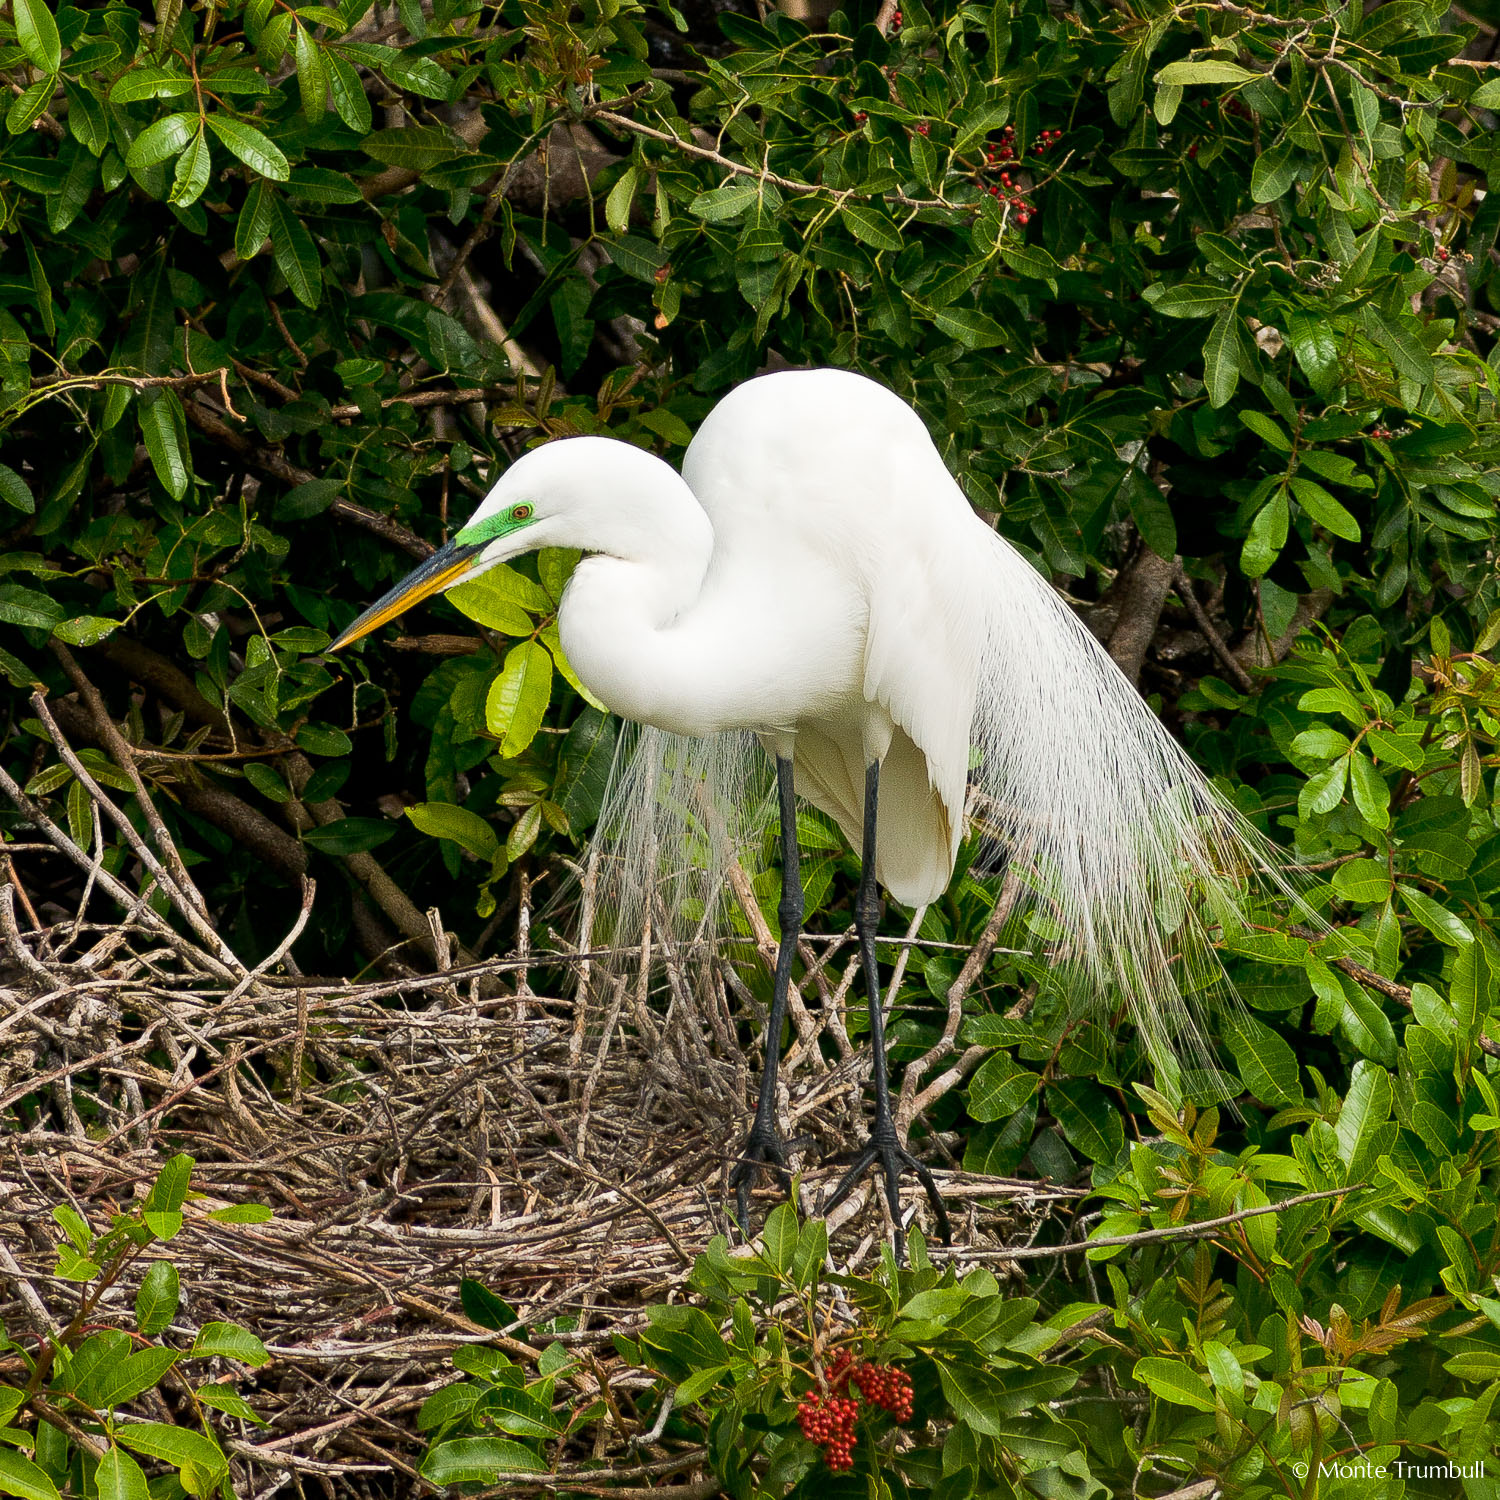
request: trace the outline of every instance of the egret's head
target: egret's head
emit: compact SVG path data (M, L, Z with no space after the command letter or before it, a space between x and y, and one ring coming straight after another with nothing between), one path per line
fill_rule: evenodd
M558 440L524 454L507 469L463 528L360 616L332 644L338 650L400 615L423 599L470 580L502 561L545 547L571 547L589 551L620 551L627 531L640 530L640 507L666 483L682 483L670 466L629 444L611 439L589 436Z

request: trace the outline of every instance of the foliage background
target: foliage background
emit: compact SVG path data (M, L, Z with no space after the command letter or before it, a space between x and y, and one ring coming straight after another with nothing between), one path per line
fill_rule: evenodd
M977 4L848 10L814 26L749 7L447 3L64 6L13 0L0 45L11 97L0 155L0 664L11 684L0 754L14 781L131 887L144 877L36 716L36 686L96 777L142 821L138 773L228 945L252 964L274 951L315 875L317 911L292 953L305 974L445 963L442 916L462 958L497 953L591 828L617 733L571 682L552 624L569 557L519 565L459 614L447 603L338 659L328 638L463 517L505 462L535 437L604 430L676 458L716 396L768 364L850 364L912 399L974 502L1071 596L1119 662L1247 812L1328 883L1321 898L1352 948L1266 930L1225 953L1248 1010L1222 1023L1217 1054L1243 1118L1186 1117L1132 1087L1148 1075L1129 1037L1070 1019L1036 965L1001 955L963 1000L955 1088L930 1113L970 1170L1087 1181L1105 1199L1104 1234L1240 1211L1286 1195L1349 1190L1237 1229L1210 1258L1172 1245L1115 1252L1100 1276L1049 1285L1043 1317L1082 1301L1111 1309L1111 1340L1083 1341L1094 1423L1074 1423L1071 1459L989 1435L1005 1483L1121 1487L1163 1456L1245 1493L1300 1493L1285 1466L1299 1455L1488 1454L1500 1376L1496 1162L1495 738L1496 252L1494 31L1483 11L1401 0L1366 7ZM26 933L115 910L51 857L19 852L5 860ZM892 1047L905 1060L938 1043L959 963L940 948L912 965ZM971 945L987 923L995 892L966 879L927 920L925 939ZM846 923L852 861L827 838L808 877L814 924ZM20 1126L47 1118L44 1093L8 1095ZM25 844L35 823L18 807L6 836Z

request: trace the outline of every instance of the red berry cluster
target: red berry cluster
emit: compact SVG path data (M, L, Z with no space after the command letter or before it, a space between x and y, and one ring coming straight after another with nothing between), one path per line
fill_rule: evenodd
M912 1418L913 1387L909 1376L897 1367L863 1363L854 1367L849 1376L866 1401L884 1409L899 1423L904 1423Z
M1007 125L1003 129L999 143L988 147L986 153L988 163L992 165L997 161L1006 162L1016 160L1015 143L1015 130L1013 125Z
M915 128L918 135L926 137L930 134L930 123L924 120L918 122Z
M1372 430L1372 436L1378 439L1388 439L1393 435L1390 429L1382 427L1377 427Z
M857 126L865 124L868 118L867 112L862 111L856 111L853 118Z
M856 1402L846 1396L830 1396L826 1398L815 1393L808 1393L797 1406L797 1419L804 1437L824 1448L826 1465L833 1472L844 1472L852 1469L855 1437L854 1428L858 1408Z
M1436 258L1441 262L1446 263L1450 258L1450 252L1446 246L1438 246L1435 251Z
M909 1376L897 1367L856 1360L848 1349L839 1351L826 1369L827 1397L811 1391L797 1406L797 1419L804 1436L824 1449L826 1462L832 1472L845 1472L853 1467L854 1425L860 1408L848 1390L852 1383L866 1403L888 1412L899 1424L910 1420L913 1413L913 1387Z
M893 13L891 18L890 25L892 31L899 31L903 23L902 12L897 8Z
M1059 129L1044 129L1039 134L1032 147L1033 152L1038 155L1043 155L1055 144L1061 140L1063 132Z
M1226 114L1237 117L1247 119L1252 118L1252 112L1237 96L1231 96L1223 102L1223 109ZM1211 108L1213 101L1208 98L1199 98L1199 109L1206 110Z

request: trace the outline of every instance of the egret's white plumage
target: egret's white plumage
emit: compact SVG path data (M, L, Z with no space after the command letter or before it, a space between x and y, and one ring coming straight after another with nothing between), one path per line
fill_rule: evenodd
M774 814L751 738L794 766L796 792L833 817L859 849L867 768L879 762L876 876L898 902L920 907L948 886L969 812L1002 840L1011 869L1031 892L1052 949L1106 1005L1124 999L1156 1054L1185 1021L1183 998L1213 969L1212 934L1234 918L1237 881L1266 860L1255 835L1212 788L1045 579L972 510L913 409L883 386L847 371L780 371L746 382L715 406L686 452L682 472L630 445L597 436L557 440L522 456L504 473L457 540L460 550L366 613L344 636L350 640L421 595L521 553L549 545L583 550L558 614L562 644L581 681L612 710L645 726L633 764L615 780L600 826L629 915L663 872L708 868L707 900L736 819L760 826Z

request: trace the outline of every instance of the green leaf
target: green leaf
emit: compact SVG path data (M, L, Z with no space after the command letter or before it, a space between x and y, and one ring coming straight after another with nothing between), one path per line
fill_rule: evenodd
M856 239L878 250L899 251L903 248L903 241L894 223L886 213L872 206L847 202L841 209L841 215Z
M1137 1361L1133 1370L1134 1377L1147 1386L1152 1392L1168 1402L1206 1412L1216 1411L1216 1402L1212 1391L1204 1377L1181 1361L1160 1357L1147 1357Z
M0 1493L18 1497L22 1500L60 1500L59 1492L53 1482L43 1470L26 1458L6 1447L0 1447Z
M1325 400L1332 399L1338 387L1341 373L1337 340L1328 319L1300 309L1292 311L1287 321L1286 335L1296 361L1316 394Z
M0 499L15 509L25 514L33 514L35 510L35 501L27 484L15 470L4 464L0 464Z
M439 1486L463 1483L495 1483L499 1475L513 1473L546 1473L548 1465L530 1449L512 1439L493 1437L477 1437L456 1439L434 1445L421 1464L420 1471L425 1479Z
M264 177L278 182L287 180L290 170L286 157L279 148L259 129L220 112L207 115L207 124L229 150L247 166Z
M229 1358L254 1367L259 1367L269 1362L270 1357L262 1341L246 1329L232 1322L217 1321L204 1323L195 1339L191 1352L194 1357L220 1356Z
M1302 1099L1296 1055L1289 1044L1268 1026L1247 1012L1230 1012L1224 1019L1225 1036L1242 1081L1254 1096L1267 1104L1280 1105L1296 1103Z
M350 130L361 136L366 136L372 127L372 110L357 70L344 58L336 47L328 47L324 54L329 70L329 86L335 109L341 120Z
M983 1062L970 1081L968 1088L968 1109L973 1118L982 1122L991 1122L1007 1118L1023 1107L1036 1092L1041 1080L1038 1074L1017 1064L1007 1053L997 1052Z
M180 207L187 207L196 202L208 185L211 165L211 154L204 131L201 126L192 142L179 158L175 169L173 186L168 201Z
M1290 189L1296 179L1296 161L1293 145L1288 141L1282 141L1258 156L1252 169L1250 185L1252 199L1258 203L1267 203L1279 198Z
M158 1347L140 1349L122 1360L107 1360L94 1368L89 1379L76 1386L75 1393L80 1401L97 1409L106 1410L131 1400L145 1391L154 1388L166 1374L183 1356L180 1350Z
M1247 577L1260 578L1272 565L1286 542L1289 528L1289 505L1286 486L1278 486L1270 499L1254 517L1241 556L1241 566Z
M366 138L362 143L365 153L386 164L420 172L427 172L460 156L466 149L460 139L445 127L433 126L404 126L381 130Z
M676 1398L678 1406L689 1406L696 1402L705 1394L719 1384L732 1367L726 1363L697 1371L677 1387Z
M450 840L475 857L490 860L499 852L499 839L495 827L478 814L452 804L437 802L418 803L406 809L406 815L421 831L431 836Z
M1390 821L1389 807L1390 789L1384 778L1368 757L1356 751L1351 755L1349 783L1355 804L1364 820L1378 828L1387 828Z
M194 1430L165 1423L146 1422L123 1424L116 1431L117 1440L135 1450L166 1462L180 1469L189 1464L194 1464L216 1476L227 1472L227 1461L215 1441Z
M262 1426L268 1425L267 1420L258 1414L238 1391L222 1383L210 1382L196 1387L195 1396L202 1405Z
M552 657L540 642L528 640L516 646L508 653L503 669L490 688L486 701L486 724L490 733L501 741L500 754L507 759L518 755L530 745L540 727L550 700L552 687Z
M1124 1131L1121 1115L1107 1106L1098 1086L1086 1080L1076 1080L1049 1086L1046 1098L1069 1143L1094 1162L1107 1163L1116 1161L1125 1149Z
M84 646L94 645L110 636L120 625L121 621L97 616L81 616L58 623L53 635L66 644Z
M166 116L149 126L136 137L126 155L127 166L134 171L142 171L179 154L192 142L199 130L199 118L196 114L177 113Z
M1434 377L1435 369L1432 357L1418 339L1407 330L1405 317L1393 322L1380 313L1373 305L1366 303L1362 311L1365 326L1372 339L1388 352L1399 375L1423 385L1430 383Z
M52 1216L59 1225L79 1252L86 1254L93 1248L94 1237L87 1223L77 1211L67 1204L60 1204L53 1207ZM28 791L32 790L29 784Z
M122 74L111 87L108 97L111 104L123 105L148 99L176 97L192 91L192 78L184 72L149 66L132 69Z
M1330 492L1314 481L1297 474L1290 482L1293 495L1313 520L1335 535L1352 542L1361 541L1361 532L1357 521L1351 514Z
M146 1199L145 1207L158 1211L175 1211L181 1208L186 1199L194 1163L192 1157L184 1153L179 1153L168 1160L159 1170Z
M1278 452L1289 453L1292 449L1292 444L1290 439L1277 423L1260 411L1254 410L1243 410L1237 413L1238 418L1244 426Z
M57 25L46 0L13 0L12 9L18 41L28 60L45 74L56 75L61 65L61 44Z
M188 450L185 415L178 394L170 388L158 387L142 392L138 402L138 419L144 442L157 477L174 500L181 500L187 492L191 477L188 465Z
M235 231L235 251L241 260L247 261L259 254L271 232L274 209L274 193L263 179L256 179L250 186L236 222Z
M448 590L447 597L464 613L468 613L470 604L479 601L503 600L537 614L552 613L554 602L544 588L505 563L488 568L477 578ZM529 623L522 634L529 634L532 628ZM492 602L485 607L495 607Z
M1374 904L1385 901L1390 894L1392 886L1390 874L1385 865L1372 859L1360 858L1342 865L1335 871L1332 881L1335 891L1343 900L1357 904Z
M529 637L534 628L531 616L515 599L504 583L493 580L491 574L499 569L492 569L449 590L446 596L460 612L480 625L514 637Z
M120 1447L112 1447L100 1461L94 1476L99 1500L149 1500L149 1488L143 1471L135 1460Z
M1397 887L1402 900L1410 913L1439 941L1452 946L1461 948L1474 941L1473 931L1458 916L1413 887L1402 885Z
M933 322L940 331L970 350L1000 346L1008 342L1005 332L994 320L974 310L955 308L944 308L933 312Z
M40 629L50 632L63 618L62 608L49 595L15 584L0 584L0 623Z
M302 112L306 119L313 122L320 121L326 109L329 85L328 73L322 51L306 25L300 22L294 26L293 48Z
M55 78L49 75L34 82L13 100L6 114L6 129L10 135L20 135L27 131L46 109L55 89Z
M1062 268L1044 248L1007 239L1001 246L1001 260L1020 276L1042 281L1050 282L1062 272Z
M624 233L628 227L631 209L640 180L640 174L636 165L632 163L615 183L607 197L605 207L606 222L615 233Z
M1232 399L1238 386L1241 370L1239 351L1239 320L1234 308L1226 308L1217 314L1204 344L1204 382L1213 408L1222 407Z
M321 260L316 243L300 218L282 198L278 197L273 201L271 231L274 261L294 294L306 307L317 307L320 301L322 288Z
M1291 751L1296 755L1327 759L1345 755L1350 751L1351 741L1347 735L1329 725L1317 724L1298 734L1291 743Z
M389 841L397 832L396 824L383 819L358 817L345 817L316 828L307 829L301 836L304 842L326 854L339 856L368 851Z
M785 1274L790 1270L798 1242L798 1228L795 1210L790 1203L782 1203L772 1210L766 1220L762 1235L763 1250L767 1261L776 1271Z
M1305 818L1321 815L1330 812L1342 802L1347 783L1349 763L1347 757L1340 757L1329 765L1326 770L1309 779L1299 793L1298 805L1300 815Z
M1451 994L1452 1004L1462 1026L1471 1031L1481 1027L1494 1008L1497 989L1497 976L1491 957L1482 942L1475 941L1460 950L1454 966Z
M271 1221L274 1217L270 1208L262 1204L250 1203L229 1205L209 1212L204 1216L213 1222L243 1224L257 1224Z
M324 723L310 722L301 726L296 733L296 741L299 747L319 756L343 756L349 754L352 748L352 743L348 735L342 730Z
M465 1316L478 1325L496 1332L516 1331L521 1321L514 1308L476 1279L465 1276L460 1283L461 1305Z
M1167 65L1154 76L1159 84L1187 86L1227 83L1232 84L1247 82L1260 76L1226 60L1206 59L1182 60Z
M152 1263L143 1279L135 1300L135 1308L138 1330L143 1335L154 1336L167 1328L176 1314L179 1303L179 1274L175 1265L166 1259Z
M761 200L761 191L755 183L739 181L697 195L688 205L688 212L709 223L727 222L739 216Z
M1238 295L1232 290L1211 282L1185 282L1158 290L1148 288L1146 296L1156 311L1170 317L1188 319L1216 317L1227 310L1232 310Z

